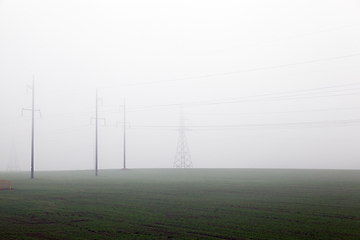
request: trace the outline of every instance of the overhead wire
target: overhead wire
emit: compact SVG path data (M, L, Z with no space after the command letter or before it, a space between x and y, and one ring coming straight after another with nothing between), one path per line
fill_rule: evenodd
M360 109L360 107L345 107L341 108L329 108L319 109L303 110L299 110L279 111L272 111L252 112L226 112L220 113L222 112L201 113L188 113L185 115L190 116L216 116L220 115L224 116L233 115L250 115L271 114L282 114L301 113L316 112L337 111L342 111ZM153 114L158 115L174 115L174 112L157 112L153 111L155 112L132 112L135 113Z
M306 89L290 91L273 93L263 94L248 96L221 99L202 101L182 103L167 104L157 105L148 105L133 107L129 106L127 111L131 112L138 111L146 110L163 109L186 107L198 106L211 105L223 104L245 102L262 101L281 100L296 99L309 98L307 97L298 97L301 96L312 95L316 94L319 96L313 96L310 98L317 97L340 96L352 95L356 95L360 94L360 93L343 94L331 95L318 95L321 94L333 92L350 91L356 89L360 89L360 87L356 88L346 89L330 90L325 92L323 90L338 88L350 87L355 86L359 86L360 83L355 83L353 84L348 84L317 88ZM323 91L323 92L312 92L310 91ZM286 95L288 96L281 96Z
M346 120L319 121L299 122L277 123L253 124L246 124L224 125L204 125L197 126L195 125L191 126L187 126L183 129L188 130L196 130L194 131L203 130L227 130L259 128L308 128L329 127L352 126L356 126L360 125L360 119L348 119ZM154 125L154 126L148 125L150 126L143 126L139 125L137 126L132 126L131 129L139 129L160 130L158 129L167 130L180 130L179 126L163 126L159 125L159 126Z
M164 109L173 108L177 108L181 106L198 106L222 104L226 104L243 102L256 101L269 101L288 100L312 98L343 96L358 95L359 93L334 94L332 95L322 95L325 93L334 92L349 91L355 89L348 89L334 90L325 92L305 93L295 95L285 96L275 96L281 94L298 93L308 91L313 91L321 89L323 90L326 89L347 86L354 86L360 84L347 84L349 85L344 85L327 87L314 89L308 89L295 91L291 91L279 93L275 93L259 95L255 96L248 96L237 98L220 99L214 100L195 102L175 104L171 104L159 105L143 107L132 108L129 106L127 111L131 112L145 110ZM236 71L222 73L212 74L190 77L158 81L140 83L116 85L111 86L101 87L98 89L110 88L118 86L122 86L143 85L152 84L190 79L203 78L217 76L221 76L231 74L263 70L275 68L285 67L304 64L327 61L344 58L355 57L360 56L360 54L352 54L350 55L340 56L306 61L272 66L257 68L247 69ZM53 115L45 115L44 118L63 116L75 116L92 114L92 112L82 113L68 113ZM111 110L104 110L103 113L116 113L119 111ZM324 30L316 32L318 33L331 30ZM259 98L257 99L249 99L251 98ZM308 96L310 95L316 95L314 96ZM360 24L356 24L355 26Z
M163 83L178 81L194 79L203 78L207 78L211 77L222 76L240 73L251 72L255 71L273 69L277 68L293 66L306 64L333 60L345 58L356 57L360 56L360 53L355 53L357 54L353 54L341 56L325 58L305 61L286 64L270 66L266 67L254 68L235 71L226 72L220 73L203 75L188 77L172 79L147 82L138 83L124 84L114 85L101 87L100 89L112 88L119 87L130 86L145 85Z
M316 35L316 34L328 32L347 28L356 27L360 26L360 24L354 24L350 25L344 26L328 29L325 29L308 33L295 35L276 39L265 41L258 42L256 43L246 44L239 46L228 48L219 49L205 52L187 55L169 58L159 59L156 60L161 61L169 61L167 60L186 58L192 57L200 55L206 55L214 53L228 51L232 50L237 49L253 46L271 43L285 40L297 38L305 36ZM137 63L131 65L141 65L155 62L153 61L149 62Z
M271 114L298 113L318 112L333 111L340 111L349 110L360 109L360 107L349 107L347 108L331 108L323 109L303 110L296 110L284 111L280 111L260 112L246 112L220 113L188 113L186 114L191 116L194 115L196 116L197 115L250 115L267 114Z

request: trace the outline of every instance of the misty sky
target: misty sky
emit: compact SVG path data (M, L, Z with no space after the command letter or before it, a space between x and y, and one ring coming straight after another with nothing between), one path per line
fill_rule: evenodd
M0 171L5 171L10 158L17 158L23 171L30 171L31 112L27 111L21 116L23 108L31 108L31 91L26 90L35 77L35 106L41 110L42 118L36 112L35 125L35 170L69 170L94 168L95 127L91 117L95 117L95 93L97 88L99 97L99 117L107 119L99 122L99 169L121 168L123 159L123 102L126 98L127 138L127 168L169 168L173 166L177 143L180 109L182 105L186 126L190 129L186 133L193 164L197 168L309 168L360 169L360 1L168 1L105 1L73 0L56 1L0 0Z

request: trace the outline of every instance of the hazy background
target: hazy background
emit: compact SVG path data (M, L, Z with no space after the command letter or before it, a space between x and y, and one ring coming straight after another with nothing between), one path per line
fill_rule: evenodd
M35 120L35 170L94 169L95 123L89 120L95 116L95 88L102 100L98 116L106 118L107 127L99 120L99 169L121 168L123 159L123 136L122 121L123 100L126 99L127 117L130 126L127 130L127 167L132 168L172 168L179 134L177 130L181 104L188 129L186 133L194 167L199 168L315 168L360 169L360 1L193 1L92 1L86 0L56 1L0 0L0 171L5 171L9 160L17 158L23 171L30 171L31 112L25 111L21 118L22 108L31 108L31 92L26 90L34 75L36 109L41 109L42 119L37 112Z

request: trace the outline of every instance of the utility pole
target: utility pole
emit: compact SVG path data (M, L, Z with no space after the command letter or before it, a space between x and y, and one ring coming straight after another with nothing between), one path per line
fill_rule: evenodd
M41 113L40 110L35 110L35 92L34 75L33 77L32 86L27 85L27 89L31 89L32 91L32 109L22 109L22 116L24 110L28 111L32 111L32 131L31 154L31 179L35 178L34 177L34 132L35 134L34 125L34 115L35 111L39 111L41 117Z
M98 102L103 100L101 99L99 99L98 96L98 89L96 89L96 106L95 123L95 176L98 176L98 120L100 119L105 121L105 125L106 125L106 121L105 118L98 118ZM91 118L91 120L93 119L95 118Z
M124 159L123 170L126 170L126 116L125 118L126 114L125 116L126 111L125 100L124 98L124 130L123 128L124 134L124 151L123 149L124 155Z
M95 176L98 176L98 89L96 89L96 108L95 127L96 125L95 130Z
M98 95L98 89L96 89L96 111L95 130L95 176L98 176L98 100L99 102Z
M123 169L121 170L127 170L126 165L126 122L127 124L126 119L126 109L125 100L124 98L123 113L123 117L124 121L123 124ZM116 127L118 123L123 123L121 122L117 122L116 125ZM121 106L120 107L121 109Z
M180 117L180 121L179 136L177 148L174 163L174 168L193 168L193 166L186 138L185 131L188 129L185 129L184 122L183 114L181 108Z

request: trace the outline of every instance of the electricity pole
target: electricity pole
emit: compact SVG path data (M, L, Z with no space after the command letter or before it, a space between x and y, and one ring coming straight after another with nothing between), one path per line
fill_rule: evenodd
M125 100L124 98L123 113L123 117L124 121L123 124L123 169L121 170L127 170L126 165L126 122L127 124L126 119L126 109ZM116 127L118 123L123 123L121 122L117 122ZM121 106L120 107L121 109Z
M98 174L98 89L96 89L96 106L95 129L95 176L99 175Z
M96 89L96 111L95 130L95 176L99 175L98 174L98 100L99 102L98 95L98 89Z
M32 138L31 147L31 179L35 178L34 177L34 132L35 134L34 125L34 115L35 111L39 111L41 117L41 113L40 110L35 110L34 106L35 104L35 92L34 75L33 77L32 86L27 85L27 89L31 89L32 91L32 108L30 109L22 109L22 116L24 110L31 111L32 111L32 135L31 140Z
M124 101L124 130L123 128L124 134L124 159L123 170L126 170L126 126L125 122L126 124L125 111L126 113L125 98Z
M96 106L95 123L95 176L98 176L98 120L100 119L105 121L105 126L106 124L105 118L98 118L98 102L103 100L101 99L99 99L98 96L98 89L96 89ZM92 117L91 120L93 119Z

